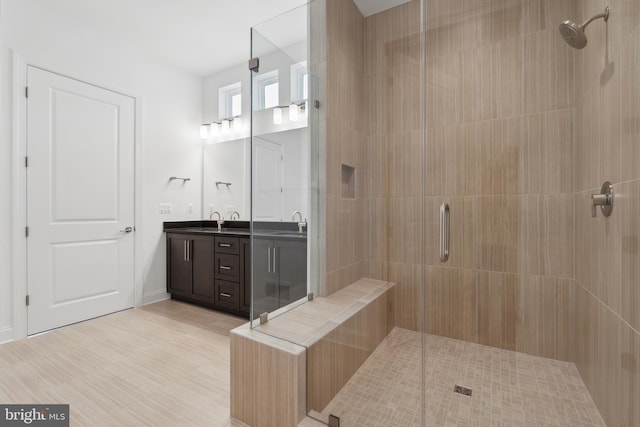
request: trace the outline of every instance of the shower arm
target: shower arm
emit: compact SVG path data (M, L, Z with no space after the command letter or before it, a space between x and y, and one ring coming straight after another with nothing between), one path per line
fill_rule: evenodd
M585 29L590 23L597 19L604 18L604 21L607 22L609 17L609 15L610 9L608 5L605 10L605 12L601 13L590 18L581 25L581 28Z

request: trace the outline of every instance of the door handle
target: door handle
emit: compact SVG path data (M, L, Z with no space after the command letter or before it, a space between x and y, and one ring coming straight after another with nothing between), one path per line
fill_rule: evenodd
M219 243L219 247L230 248L231 246L231 244L227 243Z
M225 270L231 270L232 268L228 266L220 265L220 269Z
M127 227L119 231L122 233L130 233L134 231L134 228L130 226Z
M443 203L440 208L440 261L444 263L448 260L449 256L450 225L450 211L448 203Z
M268 269L268 273L271 273L271 249L272 248L268 247L268 261L267 265Z
M273 250L273 272L275 275L276 271L276 247L274 247Z

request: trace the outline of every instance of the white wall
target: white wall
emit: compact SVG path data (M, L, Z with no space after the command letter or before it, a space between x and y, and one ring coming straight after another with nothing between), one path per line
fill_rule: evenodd
M11 96L11 89L6 83L5 76L12 74L11 59L8 51L0 46L0 343L12 339L13 335L12 326L12 312L11 271L12 266L11 253L11 185L12 169L11 158L12 154L11 145L11 129L10 125L12 101Z
M141 98L140 163L136 165L141 174L141 181L137 188L137 212L136 263L143 286L144 302L165 298L165 250L162 221L199 219L201 210L201 145L198 128L202 120L202 79L175 68L145 57L144 53L132 51L125 43L104 37L91 28L63 17L29 0L1 0L0 44L12 50L13 54L24 61L59 73ZM14 288L22 289L8 273L8 266L23 262L19 253L10 253L11 238L6 237L12 223L10 206L12 202L11 190L16 184L11 178L11 168L18 166L12 161L14 142L8 138L7 123L11 123L11 108L7 111L6 89L14 85L7 64L13 61L5 48L0 56L0 91L2 135L0 150L0 268L0 329L10 327L10 292ZM158 204L173 203L174 215L162 215L158 214ZM184 185L180 182L169 183L168 178L173 175L190 177L191 181ZM193 203L193 214L187 214L187 203Z

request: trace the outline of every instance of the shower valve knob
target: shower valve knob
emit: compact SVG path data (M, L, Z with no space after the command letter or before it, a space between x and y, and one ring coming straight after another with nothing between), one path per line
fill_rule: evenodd
M592 217L596 217L597 213L597 206L601 207L602 214L607 217L611 214L613 206L613 188L611 183L607 181L602 185L600 194L591 194L592 205L591 203Z

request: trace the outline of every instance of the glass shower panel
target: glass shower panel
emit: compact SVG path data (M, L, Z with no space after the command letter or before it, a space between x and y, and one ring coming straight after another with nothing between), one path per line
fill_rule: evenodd
M637 39L626 37L639 23L637 8L613 2L611 14L635 18L592 22L586 32L589 42L582 50L566 44L558 28L563 21L583 22L604 10L607 3L569 0L543 1L466 1L430 0L424 1L426 86L425 250L424 343L425 425L571 425L570 407L580 407L581 424L603 425L589 392L599 408L615 408L617 397L626 393L602 380L622 371L615 361L624 353L614 337L627 332L625 315L607 295L624 287L624 257L613 248L624 248L624 223L624 218L634 210L628 206L608 217L591 217L591 194L599 193L603 181L609 181L621 191L630 190L622 181L637 178L635 172L622 177L627 156L618 151L624 140L624 119L619 114L631 84L625 80L625 52L637 51ZM449 240L449 259L442 259L442 244ZM566 393L557 385L571 383L576 392ZM449 208L449 219L439 214L444 204ZM613 418L609 425L624 425ZM576 395L587 398L577 403Z
M259 319L272 319L305 301L312 288L309 278L309 243L317 228L310 210L312 193L310 182L311 139L309 94L313 80L308 71L308 6L305 5L256 26L251 31L251 50L252 54L251 91L252 117L251 121L252 193L251 225L252 231L251 259L252 281L252 317L255 327L259 326Z
M326 7L326 64L327 72L326 131L327 226L326 241L326 292L322 301L334 310L331 320L317 337L307 343L307 407L312 418L332 426L339 418L340 426L422 426L422 307L424 235L424 144L422 95L421 1L378 2L375 9L370 8L372 2L328 0Z

